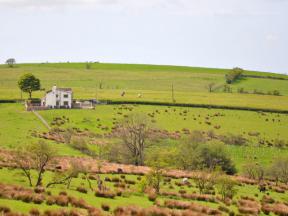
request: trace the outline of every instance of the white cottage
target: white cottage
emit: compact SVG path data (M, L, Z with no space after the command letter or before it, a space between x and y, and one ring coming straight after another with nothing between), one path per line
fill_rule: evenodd
M43 97L41 102L42 106L50 108L72 108L73 94L72 89L70 88L57 88L57 86L53 86L51 91L46 92L46 94L44 98Z

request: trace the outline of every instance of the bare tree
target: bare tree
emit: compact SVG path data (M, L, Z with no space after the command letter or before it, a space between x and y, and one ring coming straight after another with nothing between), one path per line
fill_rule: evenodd
M196 185L199 189L200 194L202 194L206 191L213 188L216 183L217 178L219 173L218 172L214 172L203 171L196 173L194 177L193 178L196 184Z
M131 158L134 164L137 165L144 165L144 153L147 146L147 142L150 136L151 130L152 128L150 123L146 116L139 114L135 114L135 113L130 115L121 122L118 128L117 133L118 131L118 135L122 140L123 146Z
M222 197L223 202L224 201L228 198L232 199L234 195L235 195L237 191L236 191L235 187L237 184L236 182L229 177L227 176L223 176L219 178L218 178L217 182L217 186L216 186L218 190Z
M210 93L214 91L215 83L211 82L213 83L209 83L206 87Z
M51 162L55 155L55 153L51 146L45 142L41 140L37 143L33 143L29 145L26 149L27 150L19 150L15 152L14 158L13 158L16 165L20 168L23 173L27 178L30 186L33 186L32 179L32 175L31 170L34 169L37 171L37 175L36 179L37 179L35 186L41 186L42 182L42 177L49 162Z
M5 63L10 67L12 68L12 66L13 68L16 63L16 60L14 58L10 58L8 59L7 59Z
M13 156L13 160L18 168L20 168L22 172L23 176L25 176L26 177L28 181L30 186L33 186L32 181L32 176L31 171L33 168L33 163L31 159L30 153L26 151L23 149L19 149L19 150L15 152Z
M70 162L70 168L66 171L63 172L59 171L60 172L55 172L55 174L51 182L50 182L45 186L48 188L54 185L60 184L65 185L67 185L67 189L69 189L73 178L77 178L79 174L80 173L81 173L83 168L81 164L74 162Z
M52 149L50 145L47 143L41 140L36 144L32 145L30 151L32 153L32 157L35 164L35 167L37 172L37 176L36 187L42 185L42 175L44 174L46 167L48 164L48 162L52 161L55 155L54 149Z
M244 172L246 176L250 178L258 181L259 184L264 178L265 172L264 168L260 165L256 163L249 163L245 165L244 166Z
M269 170L269 175L275 180L276 184L280 181L286 184L288 183L288 157L281 157L277 159L276 159L271 166Z

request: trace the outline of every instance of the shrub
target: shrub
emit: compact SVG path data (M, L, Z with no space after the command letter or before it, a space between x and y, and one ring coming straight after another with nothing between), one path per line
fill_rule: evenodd
M52 205L56 204L56 198L53 196L49 196L46 200L46 204L48 205Z
M102 214L100 210L94 207L90 208L88 210L88 216L102 216Z
M155 193L150 193L149 192L148 197L149 200L154 202L157 198L157 194Z
M0 206L0 213L5 213L3 214L11 212L10 208L5 206Z
M45 198L44 196L40 195L34 195L32 199L33 203L38 204L40 204L44 202Z
M171 200L165 200L164 205L166 207L173 209L189 209L189 208L191 204L190 202L181 201Z
M114 192L101 190L97 190L95 193L96 198L97 197L101 197L114 199L114 198L116 195Z
M56 197L56 204L60 206L68 206L69 202L68 197L63 195L60 195Z
M116 183L121 181L119 177L114 177L110 180L113 182L117 182Z
M59 192L59 195L67 196L67 192L66 191L63 191Z
M101 207L104 211L109 211L110 210L110 206L107 204L103 204L102 202Z
M34 192L37 193L44 193L45 192L45 188L39 186L35 188L34 187Z
M137 183L133 180L129 180L125 179L125 183L128 184L136 185L135 184Z
M272 92L274 96L280 96L281 95L280 92L281 91L275 90Z
M29 213L30 216L39 216L40 215L40 211L38 209L34 208L30 210Z
M237 135L229 134L225 136L220 136L220 140L226 144L229 145L234 145L241 146L246 145L247 141L242 135Z
M80 186L76 188L77 191L82 193L86 193L85 194L89 191L87 189L81 186Z
M226 81L227 84L231 84L237 80L241 78L244 71L243 69L236 67L234 68L233 68L230 72L225 75Z
M86 202L86 201L80 198L81 199L78 199L74 197L70 197L69 200L72 206L78 208L88 209L90 207Z
M179 192L180 194L184 194L188 192L187 191L183 189L180 189Z
M104 181L111 182L111 179L109 177L105 177L104 180Z

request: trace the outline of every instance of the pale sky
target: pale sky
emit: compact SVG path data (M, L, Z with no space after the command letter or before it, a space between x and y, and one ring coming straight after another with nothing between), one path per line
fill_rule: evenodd
M123 63L140 63L197 66L220 68L230 68L238 66L246 69L284 73L288 73L288 0L0 0L0 63L4 63L7 58L14 57L17 62L61 62L68 61L72 62L93 61Z

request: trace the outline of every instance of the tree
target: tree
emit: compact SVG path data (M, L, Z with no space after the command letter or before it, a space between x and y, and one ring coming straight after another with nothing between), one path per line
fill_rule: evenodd
M69 189L73 178L77 178L80 172L81 173L83 169L83 168L81 164L74 162L70 162L70 168L67 170L63 172L59 171L54 173L54 176L51 182L50 182L45 186L48 188L52 186L53 185L62 184L67 185L67 189Z
M259 183L264 179L265 171L264 169L260 164L256 163L247 163L249 164L245 164L243 168L244 168L244 172L247 177L258 181Z
M21 76L18 82L18 85L21 90L22 91L28 93L29 93L29 97L31 100L32 94L32 92L35 91L40 90L40 80L33 75L33 74L28 73Z
M219 174L219 172L215 171L210 172L209 170L206 170L196 173L194 177L193 178L195 182L197 187L198 187L200 194L202 194L209 190L209 189L213 189L216 182L217 178Z
M206 169L213 170L217 167L219 167L228 174L235 174L236 170L234 165L231 159L227 153L224 145L216 143L207 143L207 141L203 134L199 131L193 131L189 139L183 142L179 145L180 147L178 151L177 158L178 164L182 169L189 170L201 170Z
M240 79L244 71L243 69L236 67L232 69L229 73L225 75L226 81L227 84L231 84L237 80Z
M46 169L46 167L51 160L55 157L55 152L53 148L47 143L41 140L39 142L30 146L29 150L32 154L32 159L35 165L35 168L37 172L37 176L36 187L42 185L42 177Z
M163 170L158 167L154 167L145 177L146 177L147 186L148 186L154 189L157 195L158 193L159 195L160 190L160 186L163 179Z
M31 171L33 168L33 161L31 160L30 153L25 150L22 148L21 148L15 152L13 156L13 160L18 168L22 171L23 176L25 176L28 180L30 186L33 186L32 181L32 176Z
M91 65L90 62L86 62L86 68L87 70L91 69Z
M281 157L279 158L278 158L274 161L269 170L269 174L278 184L278 181L280 181L286 184L288 183L288 157Z
M209 83L207 86L208 92L210 92L210 93L214 91L215 83L211 82L213 83Z
M224 201L228 198L232 199L235 195L237 191L235 187L237 184L236 182L229 177L227 176L223 176L219 178L218 178L216 186L218 191L221 195L223 201Z
M31 170L34 169L36 170L36 180L37 178L35 185L37 187L42 185L42 179L44 172L45 174L46 167L52 160L56 154L54 150L50 145L45 142L41 140L37 143L33 143L27 146L26 150L22 149L16 151L13 158L15 163L21 170L24 176L27 177L30 186L33 186L32 179L32 175Z
M145 150L147 147L149 138L151 135L151 130L152 128L150 123L146 116L141 114L133 113L123 120L119 125L117 131L118 136L122 139L123 150L127 153L125 157L129 157L130 160L132 160L133 164L137 166L140 165L144 165L144 156Z
M16 63L16 60L14 58L10 58L6 60L6 64L10 67L12 68L12 66L13 68Z

